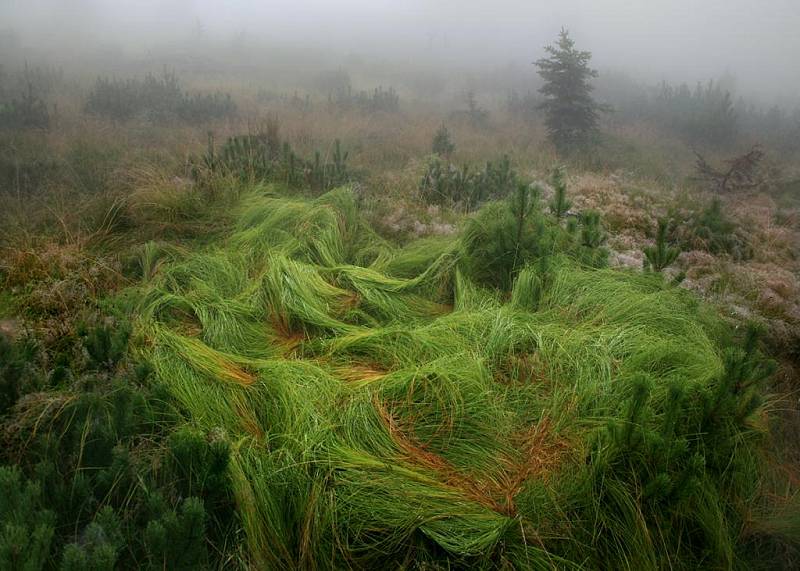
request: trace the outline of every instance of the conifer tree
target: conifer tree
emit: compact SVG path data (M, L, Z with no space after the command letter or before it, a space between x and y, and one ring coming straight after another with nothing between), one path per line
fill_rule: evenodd
M606 240L606 236L602 228L600 214L595 211L587 211L582 214L581 245L586 248L594 249L600 248Z
M643 248L645 257L644 264L645 268L656 272L660 272L674 262L680 253L680 249L669 246L667 239L668 225L667 220L661 219L658 222L658 226L655 245Z
M38 483L26 479L17 466L8 467L0 466L0 569L42 569L48 557L54 533L55 514L44 507L41 487Z
M455 145L452 141L448 130L444 123L439 128L435 134L432 143L432 152L441 157L448 157L455 151Z
M551 252L554 238L551 230L545 223L540 211L539 200L540 191L538 187L519 182L514 193L503 203L497 202L488 204L474 217L469 220L465 229L464 247L465 259L473 278L479 283L506 291L510 290L514 279L520 270L530 263Z
M598 75L596 70L589 67L590 52L577 50L566 29L562 29L557 44L544 48L549 56L535 61L539 74L546 83L538 90L545 96L545 100L538 108L545 110L548 136L559 151L563 152L586 145L597 130L598 114L604 108L591 97L592 86L590 80Z
M555 193L549 204L550 209L557 219L561 219L568 212L572 205L571 201L566 198L566 183L564 171L562 167L557 167L553 173L552 178L552 183Z

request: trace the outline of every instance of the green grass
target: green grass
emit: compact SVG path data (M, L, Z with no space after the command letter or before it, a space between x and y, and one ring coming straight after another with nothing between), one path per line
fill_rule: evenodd
M137 295L135 334L137 349L198 429L224 434L232 448L229 472L250 559L256 568L471 568L486 569L728 567L742 560L736 546L750 502L758 492L756 405L749 404L760 377L755 352L730 353L731 333L688 293L665 284L659 276L587 267L566 253L553 255L546 266L533 262L517 275L510 292L486 289L473 278L486 272L465 258L461 237L431 239L399 249L379 239L363 221L350 191L337 189L316 199L287 198L263 187L242 198L231 235L199 252L174 252L156 264L151 250Z

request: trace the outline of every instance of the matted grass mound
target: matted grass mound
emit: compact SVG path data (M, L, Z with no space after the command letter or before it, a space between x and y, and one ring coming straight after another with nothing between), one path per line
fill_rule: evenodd
M665 284L659 276L589 268L557 251L515 273L511 292L486 290L475 282L460 239L426 241L400 250L378 238L360 217L352 194L339 189L314 200L284 198L259 189L243 201L234 233L216 247L161 263L142 287L137 326L140 351L189 414L188 422L232 443L230 475L252 564L258 569L319 568L669 568L729 567L737 560L737 542L758 483L755 385L768 371L758 365L753 339L741 350L729 349L729 333L688 294Z

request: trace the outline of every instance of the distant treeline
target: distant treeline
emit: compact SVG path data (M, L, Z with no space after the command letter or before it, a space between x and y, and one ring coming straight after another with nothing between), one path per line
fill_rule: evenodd
M665 81L655 86L642 87L629 80L620 80L616 76L599 80L598 98L611 105L613 111L608 117L615 123L648 122L676 136L690 145L718 147L729 147L742 138L758 139L783 150L795 150L800 148L800 107L790 111L776 105L766 108L760 107L740 96L736 96L732 86L726 85L726 81L711 81L690 86L685 83L675 85ZM506 99L506 107L512 114L527 118L539 117L542 97L536 92L522 93L513 89Z

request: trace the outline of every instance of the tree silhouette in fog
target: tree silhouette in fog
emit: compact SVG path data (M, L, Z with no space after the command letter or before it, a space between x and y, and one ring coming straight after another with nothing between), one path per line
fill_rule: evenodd
M546 82L540 89L546 100L538 106L545 111L548 135L558 150L562 152L585 146L597 131L598 113L604 108L593 100L591 93L593 88L590 80L598 75L596 70L589 67L591 52L576 49L574 40L570 38L568 30L562 28L557 44L545 47L548 56L535 61L539 74Z

